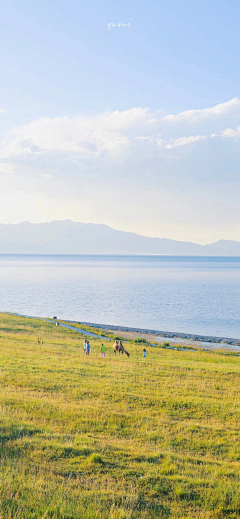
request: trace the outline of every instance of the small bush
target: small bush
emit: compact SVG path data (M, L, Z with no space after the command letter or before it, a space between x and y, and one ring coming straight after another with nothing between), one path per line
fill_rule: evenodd
M103 463L103 459L102 458L99 454L95 453L92 453L89 457L89 462L94 463L98 463L102 464Z

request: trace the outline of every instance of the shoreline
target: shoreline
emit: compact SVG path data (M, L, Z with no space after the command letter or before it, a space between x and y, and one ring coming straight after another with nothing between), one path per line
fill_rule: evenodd
M240 346L240 339L229 338L223 337L207 336L198 334L192 334L180 332L168 332L157 330L153 330L142 328L135 328L122 326L110 325L80 321L77 321L62 319L66 322L77 324L83 324L81 325L97 328L99 328L103 330L125 332L130 333L134 333L155 336L159 338L178 339L182 339L199 342L203 342L223 345L223 344L231 346Z
M178 339L186 344L191 344L197 348L200 347L199 343L205 343L207 345L211 348L218 347L240 347L240 339L229 338L225 337L208 336L197 334L192 334L180 332L169 332L144 328L135 328L135 327L111 325L72 320L61 318L54 319L51 317L45 317L25 315L14 312L1 312L9 315L13 315L21 317L45 320L52 322L58 322L61 326L65 326L59 322L72 324L76 324L113 332L122 332L127 334L126 338L131 338L131 334L140 337L145 336L146 339L149 335L151 340L159 340L170 339L172 343L178 344ZM205 346L201 344L201 348Z

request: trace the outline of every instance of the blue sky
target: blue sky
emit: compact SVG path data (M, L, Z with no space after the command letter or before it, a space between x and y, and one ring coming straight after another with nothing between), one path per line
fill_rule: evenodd
M240 239L239 171L240 145L240 107L239 24L240 2L168 2L125 1L117 2L41 1L10 1L1 6L0 29L0 110L0 175L1 181L0 222L41 221L70 218L80 221L103 223L148 235L208 243L221 238ZM107 23L130 23L132 27L112 27L108 30Z

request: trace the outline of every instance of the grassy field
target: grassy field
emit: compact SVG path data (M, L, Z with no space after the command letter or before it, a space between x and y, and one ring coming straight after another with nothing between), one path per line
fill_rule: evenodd
M146 362L142 358L142 346L129 344L130 357L114 357L111 344L106 342L107 354L105 359L100 359L100 343L98 339L91 340L92 351L90 357L83 356L83 337L75 332L41 321L0 314L0 404L1 408L0 427L1 468L0 473L0 519L39 519L44 518L69 519L145 519L240 518L240 357L221 355L217 353L178 351L149 347Z

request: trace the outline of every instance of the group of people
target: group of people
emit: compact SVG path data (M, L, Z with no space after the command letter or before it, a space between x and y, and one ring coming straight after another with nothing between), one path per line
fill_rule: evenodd
M84 353L85 355L89 355L91 351L90 343L85 338L84 345ZM106 352L106 347L102 342L100 350L100 354L101 358L105 358ZM143 352L143 358L146 359L147 353L146 349L144 347Z
M85 355L89 355L91 351L90 343L85 338L84 345L84 353ZM102 344L100 349L101 357L103 357L104 359L106 352L106 346L103 344Z
M89 355L91 351L91 347L90 346L89 341L85 340L84 343L84 353L85 355Z

